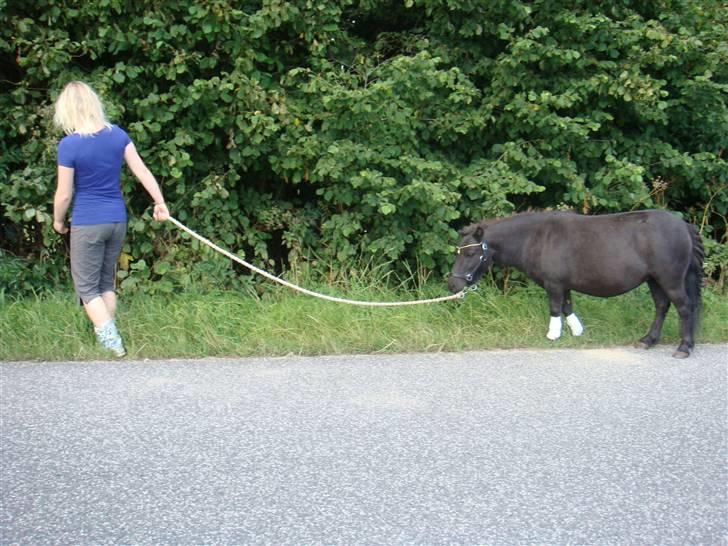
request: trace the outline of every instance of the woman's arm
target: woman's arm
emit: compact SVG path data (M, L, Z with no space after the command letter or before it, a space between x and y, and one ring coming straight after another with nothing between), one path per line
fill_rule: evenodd
M162 192L154 176L146 166L137 151L133 143L129 143L125 148L124 154L124 158L131 171L142 184L154 201L154 211L153 215L155 220L162 221L169 219L169 212L166 206Z
M74 169L58 165L57 186L54 198L53 227L59 234L64 234L69 230L65 222L65 218L72 199L73 193Z

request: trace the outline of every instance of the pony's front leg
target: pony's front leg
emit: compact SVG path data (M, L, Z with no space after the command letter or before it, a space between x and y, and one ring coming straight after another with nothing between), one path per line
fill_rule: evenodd
M562 310L563 313L566 317L566 321L571 331L572 335L577 336L581 336L584 330L583 326L578 317L573 312L573 308L570 290L567 290L564 295Z
M562 321L561 317L564 299L564 291L557 287L549 287L545 286L549 300L550 319L549 324L549 328L546 337L550 340L556 340L561 336L562 326Z
M561 288L551 286L547 291L549 299L550 317L549 328L546 337L551 340L556 340L561 336L562 328L562 321L561 316L566 314L566 322L574 336L580 336L583 332L583 326L578 318L573 312L570 290L563 291Z

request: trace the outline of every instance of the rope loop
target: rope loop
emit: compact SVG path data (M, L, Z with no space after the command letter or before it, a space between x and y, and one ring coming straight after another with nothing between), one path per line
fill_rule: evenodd
M463 290L453 295L423 300L404 301L394 302L378 302L354 300L330 296L309 290L289 282L263 270L249 263L228 251L213 243L186 226L170 215L169 221L183 231L219 253L257 273L268 279L299 292L321 299L334 302L352 305L379 307L387 307L411 305L426 304L441 302L463 298L468 290Z

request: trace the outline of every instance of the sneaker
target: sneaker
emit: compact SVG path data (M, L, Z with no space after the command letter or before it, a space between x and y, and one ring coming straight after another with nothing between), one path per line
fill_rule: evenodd
M122 340L113 319L102 326L94 328L99 342L104 348L110 350L118 357L122 357L126 355Z

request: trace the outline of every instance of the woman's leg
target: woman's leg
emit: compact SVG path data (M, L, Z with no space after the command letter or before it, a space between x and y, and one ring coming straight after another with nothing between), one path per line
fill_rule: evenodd
M100 327L107 323L114 318L113 311L110 311L103 295L94 298L84 304L84 308L90 320L96 327Z
M105 304L107 311L111 319L115 318L116 306L116 295L114 291L106 291L101 294L102 299Z
M116 272L118 261L126 234L127 227L125 223L113 224L113 228L107 241L100 274L99 285L99 290L109 316L112 320L115 315L117 304L117 300L115 292L116 276Z
M76 227L71 229L71 267L76 290L84 305L85 310L94 327L98 339L102 346L113 351L118 356L123 356L125 352L122 341L113 319L116 306L115 296L111 297L106 293L113 292L113 280L116 262L123 240L123 231L119 238L119 231L113 223Z

